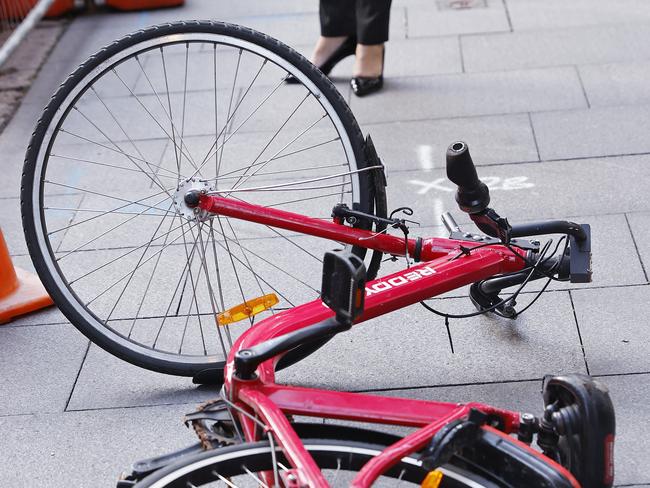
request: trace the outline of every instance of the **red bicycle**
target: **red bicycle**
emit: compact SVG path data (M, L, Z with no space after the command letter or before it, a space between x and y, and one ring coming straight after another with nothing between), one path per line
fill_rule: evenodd
M247 330L237 341L229 356L221 398L207 404L186 418L200 437L200 445L172 455L139 463L118 486L136 486L156 487L205 486L220 482L233 486L370 486L385 478L430 487L539 487L609 487L613 482L614 410L606 388L584 374L545 378L543 388L545 409L541 416L504 410L478 403L456 404L320 390L275 384L274 371L304 357L336 334L369 319L468 283L474 283L472 297L480 312L493 311L507 314L511 298L499 299L500 289L557 274L578 282L590 279L589 226L560 221L511 226L488 207L489 190L478 178L465 143L453 143L447 152L448 177L458 185L457 202L491 238L463 234L447 215L453 239L408 240L343 226L340 218L378 219L345 209L335 209L335 223L326 223L275 210L257 208L219 196L189 190L184 199L188 207L328 237L352 244L360 242L387 253L409 255L421 263L386 277L366 282L364 261L350 253L327 253L324 261L322 298L274 316ZM401 438L383 433L337 425L294 422L294 415L409 427L418 429ZM513 239L518 236L560 232L570 236L570 243L560 254L550 257L535 243ZM530 447L534 438L543 453ZM386 225L398 226L404 223L397 219Z
M368 285L368 299L381 300L383 306L367 310L369 318L472 282L470 296L478 308L513 318L515 296L505 302L498 298L498 290L523 283L541 247L517 237L552 232L571 234L571 256L560 263L547 252L529 279L556 273L577 280L588 280L588 228L560 222L511 227L492 211L479 212L484 196L476 189L464 191L461 204L472 212L479 227L495 239L461 232L450 217L445 218L453 239L409 238L408 214L387 212L384 168L370 139L364 139L351 111L330 80L293 49L261 33L228 23L197 21L159 25L128 35L91 56L61 85L44 110L27 151L22 182L21 205L26 240L33 262L46 288L66 317L95 344L131 363L160 372L194 377L197 382L220 381L229 351L245 329L236 321L254 322L319 297L323 253L332 247L330 240L346 244L353 254L366 259L369 279L376 277L383 258L405 257L412 268ZM320 306L303 307L303 317L295 325L316 320ZM469 259L444 263L450 253L472 248ZM465 177L463 168L451 179ZM463 146L453 150L462 159ZM298 83L285 83L289 75Z

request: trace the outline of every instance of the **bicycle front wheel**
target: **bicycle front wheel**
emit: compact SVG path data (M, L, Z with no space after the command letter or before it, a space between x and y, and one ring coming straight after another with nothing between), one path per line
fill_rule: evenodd
M334 247L331 242L220 216L197 216L182 207L182 196L190 189L218 192L248 202L329 220L332 207L340 202L367 212L384 207L382 189L374 189L363 155L364 143L359 127L342 97L327 78L294 50L261 33L227 23L199 21L159 25L127 36L100 51L79 67L55 93L38 123L27 152L22 183L23 224L30 253L44 285L66 317L91 340L114 355L145 368L171 374L193 376L205 369L220 369L235 338L256 319L224 327L215 325L217 314L257 297L274 293L281 302L258 318L318 297L323 252ZM300 83L284 83L289 74ZM364 249L353 249L363 257Z

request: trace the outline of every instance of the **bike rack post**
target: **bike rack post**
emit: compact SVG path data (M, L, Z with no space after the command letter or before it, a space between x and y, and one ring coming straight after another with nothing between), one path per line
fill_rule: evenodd
M17 316L44 308L54 303L47 293L37 276L19 268L14 268L1 228L0 231L0 325L12 320Z

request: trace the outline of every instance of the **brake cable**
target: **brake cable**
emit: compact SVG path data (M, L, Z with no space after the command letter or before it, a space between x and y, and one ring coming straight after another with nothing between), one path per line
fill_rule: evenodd
M420 303L424 308L433 313L444 318L449 341L452 354L454 354L453 341L451 335L449 324L449 319L452 318L456 319L467 318L485 314L494 311L498 308L517 296L528 283L536 271L538 266L546 255L553 240L547 242L541 250L536 263L532 266L528 275L526 278L513 294L505 298L486 309L471 313L465 314L450 314L438 311L421 300ZM472 250L489 245L495 244L483 244L472 249ZM465 254L462 252L451 260L454 260ZM501 316L498 312L494 312Z

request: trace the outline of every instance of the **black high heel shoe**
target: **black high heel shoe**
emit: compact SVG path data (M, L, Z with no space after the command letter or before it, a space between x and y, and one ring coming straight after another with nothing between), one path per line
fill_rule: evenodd
M327 77L337 63L349 56L355 54L357 41L355 36L350 36L342 43L322 65L318 67ZM292 75L288 75L285 80L286 83L291 84L296 84L300 82Z
M350 82L352 90L357 97L362 97L380 90L383 86L383 76L385 56L385 45L382 51L382 73L377 77L364 77L360 76L352 78Z

